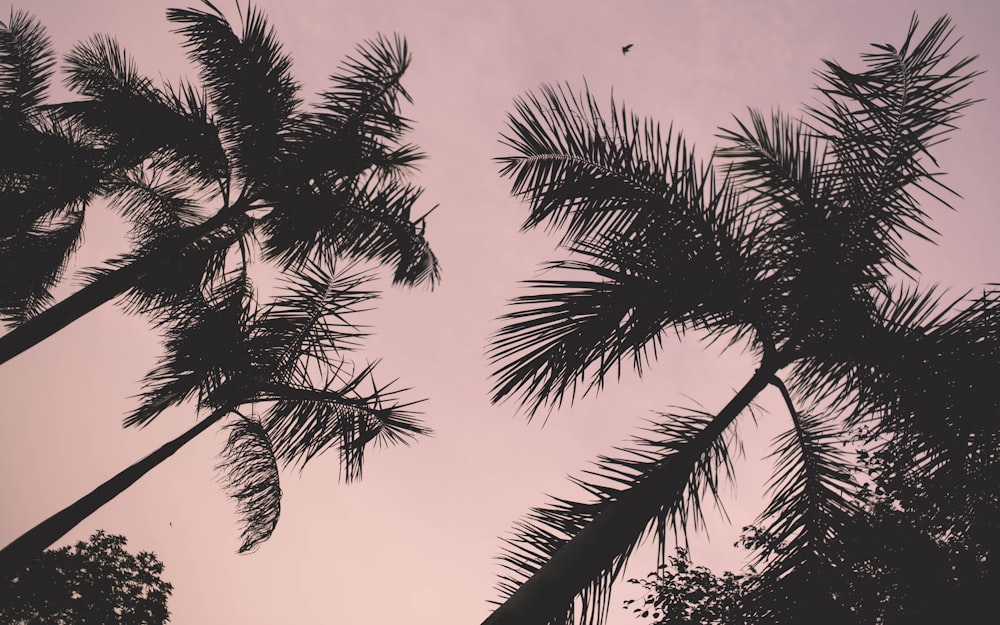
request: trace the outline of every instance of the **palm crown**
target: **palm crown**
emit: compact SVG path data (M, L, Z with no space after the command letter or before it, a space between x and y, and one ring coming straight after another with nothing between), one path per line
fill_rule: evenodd
M500 587L507 599L486 623L548 623L574 619L574 596L583 619L602 620L610 586L641 537L652 528L663 550L671 528L683 532L731 471L729 452L738 434L733 422L769 384L779 388L791 416L791 428L775 441L775 470L762 520L774 542L759 555L764 568L755 594L759 611L779 618L790 597L810 589L816 610L835 609L838 575L857 527L856 480L841 441L865 425L872 444L904 446L915 455L899 470L933 477L969 464L970 441L982 442L996 407L981 371L996 372L998 345L992 330L1000 302L995 291L943 305L935 292L893 285L894 276L915 273L901 242L904 235L933 235L917 198L922 193L939 199L950 192L937 179L928 150L941 141L969 101L955 97L974 77L967 58L951 63L950 20L941 18L920 38L915 16L902 46L881 45L863 56L867 68L856 74L831 61L820 74L822 100L800 119L776 112L768 117L756 111L721 134L714 160L702 164L679 135L614 104L606 117L590 93L548 86L517 101L503 141L514 153L499 160L515 194L531 206L525 228L543 225L562 232L561 243L572 255L547 265L554 277L529 281L529 293L516 299L489 352L496 367L494 401L516 397L530 415L599 387L625 364L639 370L659 353L664 332L692 332L744 346L759 359L758 370L718 414L695 411L659 415L649 436L620 458L603 458L582 486L593 499L581 502L561 500L532 512L502 556L508 568Z
M400 113L400 101L410 98L399 82L411 59L404 40L381 38L365 43L345 62L315 106L305 110L287 56L261 13L249 6L241 34L234 32L222 13L206 1L208 10L174 9L167 11L200 73L201 87L188 83L153 85L112 37L98 35L77 45L66 58L66 85L82 97L72 102L45 104L45 95L54 62L52 50L41 26L24 13L14 13L0 31L0 125L7 147L0 188L5 207L0 253L4 263L22 270L6 274L0 289L0 312L7 321L26 324L1 339L4 361L107 300L129 290L135 308L156 313L220 271L232 249L245 261L256 240L267 258L284 270L310 259L330 263L337 255L394 264L394 281L404 284L436 281L438 265L423 235L424 221L410 215L422 192L406 180L421 153L401 140L410 123ZM86 205L105 196L132 225L133 248L74 298L75 308L43 311L51 299L49 292L79 242ZM203 206L215 204L208 216Z

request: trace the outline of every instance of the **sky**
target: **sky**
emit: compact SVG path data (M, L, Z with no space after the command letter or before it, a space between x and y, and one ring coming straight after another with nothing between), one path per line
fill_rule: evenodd
M171 623L312 624L329 623L475 625L488 616L499 566L495 559L513 522L548 495L575 495L566 478L628 439L654 411L687 405L716 411L754 371L749 357L689 338L667 340L659 361L640 378L628 373L601 392L529 423L513 403L491 404L486 344L519 281L535 277L540 263L557 257L554 236L519 230L527 208L511 197L493 159L507 153L498 140L514 97L547 83L587 84L601 102L613 95L635 112L681 129L703 157L710 155L718 126L730 127L752 107L796 112L815 98L815 71L824 57L860 70L858 56L871 42L900 42L914 10L925 27L947 11L962 39L955 55L980 55L975 67L984 71L967 94L985 100L969 110L949 142L935 152L948 184L960 193L952 211L935 204L924 205L941 235L936 245L915 241L910 247L924 284L940 283L956 294L1000 280L995 187L1000 151L1000 5L982 1L622 1L328 1L287 0L259 2L293 61L305 95L323 90L339 62L367 37L398 32L409 42L414 60L403 82L415 102L405 110L416 125L409 139L429 155L414 180L425 188L424 207L440 205L428 220L427 235L441 263L444 278L436 290L386 288L377 308L361 320L371 327L363 357L381 360L381 377L409 388L436 434L409 447L372 450L361 483L341 485L333 454L283 476L282 516L273 537L252 554L239 556L239 521L214 468L226 436L211 429L75 529L62 544L88 537L98 529L127 536L130 549L156 551L174 588ZM170 410L142 431L120 427L160 349L147 323L107 305L0 368L0 545L8 542L195 422L193 405ZM163 13L179 2L108 0L30 0L8 6L32 12L45 25L59 54L96 32L114 35L152 78L196 77ZM765 393L757 421L742 419L746 458L737 465L737 484L726 499L729 521L709 513L708 532L691 536L694 561L720 571L739 569L745 554L731 547L741 528L763 509L767 443L784 423L776 398ZM110 212L97 205L88 215L84 246L70 269L90 267L119 251L122 227ZM611 625L635 622L620 600L638 596L637 587L621 584L611 611ZM626 576L641 577L655 565L649 549L638 553ZM215 1L234 20L239 19L232 0Z

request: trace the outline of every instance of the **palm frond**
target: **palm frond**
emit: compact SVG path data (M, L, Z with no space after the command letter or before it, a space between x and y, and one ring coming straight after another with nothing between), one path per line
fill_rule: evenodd
M175 31L185 37L184 45L191 60L198 64L201 79L223 135L223 143L234 168L245 182L255 184L269 179L271 166L277 160L283 145L282 132L287 129L299 105L298 86L291 74L291 58L285 53L273 30L260 10L252 5L247 7L242 33L236 34L223 14L206 2L209 10L183 9L167 9L167 20L179 25Z
M125 219L129 221L133 228L132 238L134 243L147 245L162 237L176 236L180 230L192 226L201 221L201 216L187 186L176 180L166 179L159 175L154 167L152 171L140 170L126 170L108 183L112 204Z
M771 210L789 220L801 219L820 209L826 162L824 147L814 133L809 133L803 123L777 111L772 112L770 123L759 110L749 109L749 124L735 117L738 130L721 129L718 135L727 145L716 149L715 154L730 161L729 173L735 183L755 195L757 200L771 202Z
M945 139L964 109L973 104L972 100L956 100L956 96L980 73L969 69L974 57L961 59L953 63L947 60L955 45L950 39L952 30L949 17L939 18L921 39L917 37L918 20L914 14L904 42L898 48L890 44L874 45L875 51L862 55L868 69L855 74L833 61L826 61L819 88L824 97L821 104L807 109L816 123L817 132L829 142L840 172L838 195L839 210L852 214L867 233L881 244L883 262L905 270L910 267L899 237L907 233L926 238L934 232L913 194L917 189L933 197L950 192L925 165L924 158L936 163L928 150Z
M276 456L283 463L303 468L314 457L330 449L339 451L343 479L350 482L361 478L365 448L371 442L379 445L406 444L417 436L425 436L431 433L409 409L415 402L399 403L395 397L402 391L377 386L373 377L374 365L369 365L355 375L346 378L342 370L328 371L322 384L315 384L315 373L304 384L281 382L267 384L260 396L261 401L272 402L262 422L273 442ZM362 387L371 383L371 391Z
M758 520L769 539L770 547L757 552L757 564L765 564L754 580L748 598L751 604L768 607L768 618L780 618L783 607L795 605L800 601L780 594L789 591L789 580L797 580L796 590L801 591L804 585L821 585L807 589L811 596L837 595L836 576L843 573L850 552L849 540L859 512L856 502L857 485L851 474L852 464L845 449L840 424L821 412L799 413L784 383L775 378L775 384L783 395L791 416L792 426L774 440L775 471L768 485L770 501Z
M363 42L357 49L356 54L346 59L331 78L332 87L321 94L320 117L323 126L337 128L338 134L355 135L396 144L400 136L410 128L410 121L401 115L401 100L413 102L402 84L402 79L412 60L406 41L400 35L394 35L391 41L380 34L376 39Z
M424 236L424 218L412 222L411 213L423 190L408 184L384 180L376 171L359 179L313 180L311 185L271 196L275 208L261 219L265 252L284 266L293 266L313 256L319 256L324 263L333 263L337 256L395 264L394 283L415 284L426 281L433 285L439 276L438 262Z
M197 396L199 407L229 406L233 409L252 398L264 375L252 360L249 337L253 315L251 288L245 272L236 271L224 280L208 298L187 298L183 311L177 314L173 323L166 324L164 340L165 352L156 367L145 376L142 383L145 390L140 395L140 405L125 418L125 426L144 426L169 407Z
M112 37L95 34L91 39L76 45L67 57L67 85L86 99L57 105L53 110L99 137L109 158L122 168L130 168L149 158L153 167L185 175L187 182L203 187L226 177L226 160L216 128L208 117L206 104L190 85L183 84L177 89L168 86L166 91L154 86L151 80L140 74L134 60Z
M69 126L46 114L37 114L30 124L0 124L0 137L6 149L0 151L0 198L3 208L3 214L0 220L0 239L21 236L36 227L40 219L55 219L84 208L94 197L104 191L104 178L107 169L103 153L92 146L88 138Z
M510 597L575 537L586 532L596 519L615 508L635 506L640 497L651 514L635 532L621 531L607 536L586 558L601 565L600 573L577 587L558 589L578 595L578 614L572 605L555 607L548 617L548 623L602 623L606 617L611 583L619 575L637 543L652 529L661 552L665 553L669 537L686 536L687 528L703 524L702 510L704 498L711 497L720 506L719 491L722 480L733 478L730 450L739 448L734 431L709 427L717 417L697 410L682 413L662 414L650 430L652 437L638 439L617 458L602 457L586 479L573 479L591 498L586 502L556 499L548 507L532 509L526 520L519 523L500 559L506 571L498 586L504 597Z
M614 235L575 244L570 250L584 259L550 262L547 270L565 273L566 278L527 281L532 293L518 297L512 303L516 309L501 317L509 323L495 334L489 355L496 368L493 402L517 394L530 415L544 404L554 408L566 398L573 399L579 383L585 392L600 388L609 374L620 371L625 359L641 374L644 364L658 356L663 331L673 330L679 334L693 328L708 330L717 337L727 330L736 330L736 337L744 337L752 327L759 334L767 334L764 311L758 307L753 291L758 271L748 252L755 238L752 215L738 209L738 198L727 186L705 188L696 232L677 232L685 228L670 213L647 216L646 224L634 226L631 235Z
M648 119L644 120L611 102L612 113L607 119L589 90L577 95L568 87L542 85L539 95L529 94L515 101L516 113L508 117L508 132L502 135L502 143L514 150L515 154L497 159L501 164L501 176L512 178L512 193L529 203L531 212L523 227L529 229L544 223L552 230L563 229L562 241L564 245L609 234L627 233L631 224L658 212L667 213L683 227L697 220L702 190L712 175L707 167L700 167L681 136L669 129L664 137L659 125Z
M4 268L0 281L0 319L13 324L20 324L42 311L53 300L50 290L60 279L70 256L80 243L83 228L83 210L78 210L53 218L43 217L35 221L29 231L20 233L17 237L0 238L0 263Z
M242 519L242 545L238 552L243 553L252 551L269 538L276 527L281 509L281 492L278 467L268 434L259 422L250 418L242 417L227 426L229 436L222 454L224 460L216 467L227 483L226 489L231 497L236 500L238 513Z
M902 285L894 289L877 292L869 324L849 340L830 342L825 350L800 357L793 365L791 384L800 394L815 401L826 401L834 410L849 410L853 406L854 419L847 423L849 427L857 426L861 419L875 417L874 404L866 402L864 409L856 406L862 387L868 385L861 380L866 376L878 376L881 367L890 366L893 361L901 356L900 351L912 348L909 336L918 336L947 317L957 303L945 303L941 292L935 287L921 289L914 285Z
M54 53L44 27L28 13L11 9L10 18L5 22L0 20L0 123L8 123L15 120L24 120L34 113L45 98L54 63Z
M255 357L268 371L269 380L282 383L304 379L306 370L313 365L337 367L344 352L352 350L364 335L350 318L363 310L359 307L376 297L378 293L362 288L372 279L372 275L353 266L332 270L315 263L306 263L283 275L284 287L261 312L253 324L251 339Z

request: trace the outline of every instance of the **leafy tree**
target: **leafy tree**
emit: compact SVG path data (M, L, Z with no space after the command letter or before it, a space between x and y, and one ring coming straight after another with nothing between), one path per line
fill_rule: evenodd
M118 623L122 625L161 625L169 620L167 602L173 586L162 579L163 563L150 551L134 555L125 550L127 538L98 531L87 541L45 552L19 571L12 580L2 580L0 596L0 622L9 625L44 623L49 624L102 625L106 623Z
M374 364L355 365L348 357L363 335L351 317L376 294L365 286L374 276L342 258L394 264L396 281L410 283L437 279L437 264L422 235L422 221L410 222L410 210L421 192L405 180L419 153L399 140L409 124L399 113L399 98L408 98L399 81L410 60L403 39L369 41L344 66L313 111L302 111L287 57L261 14L250 7L239 36L210 3L210 11L171 9L166 16L178 26L192 59L200 66L204 97L191 85L154 87L111 38L96 35L67 56L69 82L85 99L53 106L40 104L50 55L40 26L17 12L3 30L2 85L6 128L32 158L6 164L1 179L11 213L9 236L0 239L0 256L27 263L37 255L30 241L62 239L45 229L70 214L81 220L85 204L98 195L110 197L133 226L134 250L94 273L93 283L50 310L80 310L68 301L100 302L85 293L127 294L128 310L149 313L164 335L165 355L145 379L139 406L125 420L126 426L144 426L170 407L193 399L206 416L194 426L0 550L0 577L6 577L207 428L228 419L230 435L222 465L244 521L242 552L269 538L280 514L279 468L304 464L327 449L339 450L346 480L359 478L366 445L404 443L427 432L395 390L374 380ZM10 319L31 319L4 337L37 337L35 309L44 302L57 272L15 275L3 291ZM249 275L258 240L263 254L283 271L284 291L262 304ZM208 197L223 206L203 221L198 200ZM64 240L55 266L59 270L76 243ZM64 170L86 180L82 187L63 188L75 179L57 175Z
M762 512L762 528L769 537L747 598L757 615L773 623L794 620L794 606L801 603L830 621L850 622L851 561L858 532L859 486L843 436L867 427L880 444L909 452L895 454L905 472L932 480L957 475L972 461L970 441L993 437L996 401L990 382L1000 371L1000 291L946 301L937 291L918 288L902 239L908 234L930 239L934 233L918 197L941 198L950 191L940 182L930 150L944 139L970 101L958 97L975 76L969 58L951 61L951 20L942 17L920 38L915 15L901 46L875 45L858 73L829 60L820 74L820 101L800 118L752 111L731 130L722 130L715 160L702 164L680 136L613 104L607 117L590 94L550 86L517 101L504 140L514 153L499 159L516 195L532 208L524 226L558 229L570 258L549 263L549 277L529 282L530 292L516 299L490 349L496 369L494 402L515 396L530 415L599 388L624 365L641 370L660 354L664 332L688 333L728 342L757 357L757 367L742 388L715 414L691 410L658 415L648 435L619 458L603 458L582 484L590 500L559 500L531 513L505 551L504 601L485 623L522 625L601 620L607 613L609 588L641 537L653 532L664 550L667 537L699 520L705 497L717 499L720 481L733 477L729 451L738 443L737 421L761 392L772 385L782 394L790 419L789 430L777 439L769 501ZM996 455L977 461L995 471Z
M645 590L641 605L630 609L639 619L648 620L655 625L694 624L703 625L746 625L741 597L745 593L743 576L727 572L720 577L705 567L694 566L686 549L678 547L674 556L643 580L629 579L629 583L640 585ZM625 600L625 608L635 605L635 599Z

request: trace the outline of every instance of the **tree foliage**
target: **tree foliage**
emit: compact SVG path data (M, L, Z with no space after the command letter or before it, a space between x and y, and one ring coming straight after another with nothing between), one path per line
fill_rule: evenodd
M127 541L124 536L107 534L99 530L86 541L80 541L74 545L46 551L12 578L3 580L0 592L0 622L9 625L25 625L39 623L54 625L102 625L108 623L127 625L161 625L169 620L167 601L173 589L172 585L162 579L164 564L151 552L129 553L125 548Z
M639 604L633 599L626 600L625 605L637 618L656 625L750 625L744 618L743 595L745 591L744 576L727 572L719 577L706 567L694 566L686 549L678 547L674 556L642 580L632 579L628 581L641 587L644 594Z

